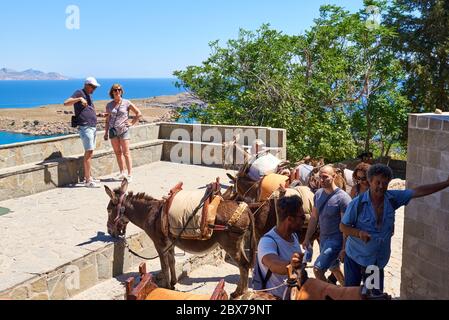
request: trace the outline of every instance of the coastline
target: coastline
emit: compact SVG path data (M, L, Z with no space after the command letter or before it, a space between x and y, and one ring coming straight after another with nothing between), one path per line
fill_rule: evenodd
M73 113L73 107L66 107L62 104L57 104L53 105L46 105L28 109L14 108L7 109L7 108L0 109L0 131L15 133L45 136L78 133L78 128L72 128L70 124ZM184 107L188 107L194 104L203 104L203 102L193 97L188 93L182 93L175 95L163 96L159 96L148 98L130 99L141 111L143 116L139 123L169 122L173 121L178 109ZM105 106L111 100L93 100L98 114L105 112ZM105 118L98 118L98 123L97 128L102 131L105 126Z

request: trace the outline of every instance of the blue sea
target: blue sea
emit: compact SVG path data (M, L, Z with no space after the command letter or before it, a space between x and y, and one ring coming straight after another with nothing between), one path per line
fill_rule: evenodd
M74 79L76 80L58 81L0 81L0 108L33 108L44 105L53 104L62 104L64 100L71 96L74 91L83 87L83 79ZM125 98L131 99L146 98L164 95L175 95L185 91L175 87L176 79L166 79L97 79L102 86L95 91L93 96L95 100L106 100L110 99L108 92L111 87L114 83L118 83L122 85L125 91ZM0 145L46 138L50 138L47 136L36 136L4 132L0 132ZM188 122L190 119L184 119L180 121Z
M74 91L83 87L83 79L75 79L77 80L57 81L0 81L0 108L31 108L44 105L53 104L62 104ZM178 94L184 91L175 87L176 79L97 79L101 86L95 92L93 96L95 100L106 100L110 99L108 92L111 87L114 83L118 83L122 85L125 91L125 98L131 99L152 97L157 96Z

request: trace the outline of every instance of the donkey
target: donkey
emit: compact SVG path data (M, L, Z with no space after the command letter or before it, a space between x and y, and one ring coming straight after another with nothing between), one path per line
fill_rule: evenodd
M156 199L144 193L133 194L133 192L127 193L128 183L125 178L120 187L113 191L106 185L105 190L110 199L107 207L108 215L107 229L109 234L115 237L124 236L126 232L126 227L129 221L144 230L154 243L160 260L163 279L162 287L172 290L177 282L175 267L175 258L174 245L187 252L195 254L207 252L212 250L219 246L225 250L238 266L240 273L240 279L235 291L230 297L236 297L246 292L248 288L249 269L254 265L256 245L253 216L248 207L244 209L239 219L226 230L222 231L214 231L209 240L196 240L176 239L171 235L165 236L162 227L161 219L165 200ZM219 205L217 211L216 224L226 225L239 207L240 202L223 200ZM247 233L249 233L249 256L246 257L244 240ZM207 186L206 195L212 188L212 183Z
M236 186L238 190L239 182L230 186L222 195L223 199L230 200L242 200L246 202L253 213L255 224L255 231L256 241L258 242L262 236L272 229L277 224L276 205L277 198L283 197L289 189L285 189L282 185L278 190L279 194L275 197L271 197L267 200L262 202L257 202L257 193L250 190L244 198L240 190L235 192ZM302 229L298 235L300 243L304 242L307 230L309 217L307 217ZM315 240L319 240L319 229L312 235L311 244ZM305 198L302 203L308 203ZM312 208L310 207L307 211L311 212ZM252 181L252 183L260 183ZM255 189L259 189L257 185Z

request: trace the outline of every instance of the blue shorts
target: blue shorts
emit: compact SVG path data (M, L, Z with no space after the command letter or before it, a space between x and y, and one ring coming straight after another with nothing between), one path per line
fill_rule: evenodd
M339 255L342 249L342 238L325 238L320 240L320 254L317 258L314 264L314 267L322 271L326 271L330 268L332 270L340 266Z
M368 276L370 275L366 273L366 267L360 265L351 258L346 254L344 261L345 286L348 287L356 286L360 286L362 281L364 283ZM379 282L380 288L374 288L383 292L384 288L384 269L379 269Z
M85 151L91 151L95 150L96 144L96 127L86 126L79 126L79 132Z

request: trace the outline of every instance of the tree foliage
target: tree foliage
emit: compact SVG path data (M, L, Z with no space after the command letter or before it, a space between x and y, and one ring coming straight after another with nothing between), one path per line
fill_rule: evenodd
M192 107L189 114L203 123L266 126L286 128L288 139L288 156L292 161L307 155L326 157L329 162L354 157L359 151L372 149L374 143L382 155L387 154L394 142L402 140L407 118L408 102L397 88L405 76L392 46L395 36L391 28L381 24L375 28L369 28L366 21L369 17L366 8L374 4L384 13L387 7L385 1L366 1L365 8L356 13L351 13L337 6L328 5L320 7L320 15L312 27L301 35L287 35L273 29L267 23L255 31L241 30L237 39L229 40L223 48L218 41L210 42L211 54L200 66L190 66L174 73L179 79L178 84L208 104L206 108Z
M449 112L449 0L428 0L424 1L408 0L394 0L386 17L386 23L399 35L392 44L394 49L401 61L407 76L402 89L410 102L412 110L416 112L433 111L438 108Z

